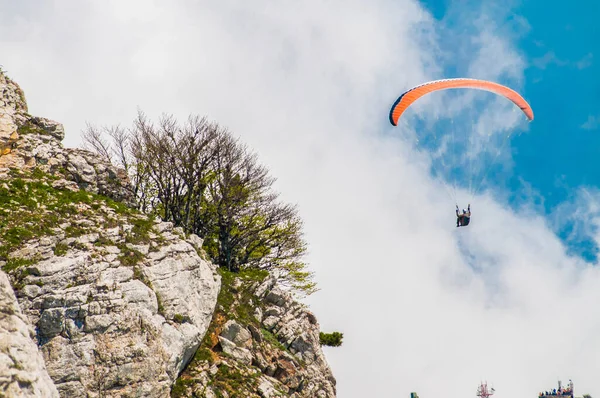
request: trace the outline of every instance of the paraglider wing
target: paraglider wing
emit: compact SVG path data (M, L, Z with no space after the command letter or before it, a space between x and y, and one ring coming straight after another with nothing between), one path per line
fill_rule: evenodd
M463 78L457 78L453 79L447 79L428 82L412 88L401 95L393 105L390 111L389 118L392 125L397 126L399 119L405 110L414 102L421 97L431 92L455 88L469 88L483 90L495 93L503 96L507 98L517 105L525 114L530 121L533 120L533 112L531 107L520 94L505 86L492 82L483 80Z

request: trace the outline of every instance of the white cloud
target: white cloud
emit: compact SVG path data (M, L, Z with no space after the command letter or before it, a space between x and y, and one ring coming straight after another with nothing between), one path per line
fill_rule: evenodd
M584 69L589 67L592 65L593 55L592 53L588 53L588 54L575 63L578 69Z
M554 51L547 51L542 57L536 58L533 61L534 66L541 69L546 69L548 65L554 64L560 66L565 66L569 64L569 62L565 60L558 58Z
M600 117L593 115L588 115L588 117L586 121L580 127L586 130L593 130L599 127L600 125Z
M259 152L260 157L278 179L277 186L286 200L299 204L310 247L310 261L322 290L308 299L325 331L340 330L345 335L343 348L325 349L337 379L339 397L403 397L416 390L422 398L472 396L480 378L494 382L498 396L529 397L556 384L556 377L573 378L578 393L600 394L597 384L600 316L591 309L600 296L599 273L581 260L569 256L549 224L526 205L514 212L485 194L472 201L474 218L469 228L454 228L453 204L440 183L430 180L427 157L402 139L415 131L414 117L407 114L408 123L394 129L386 123L389 106L405 88L440 76L448 64L477 77L499 80L520 88L525 61L488 11L480 9L475 27L468 18L453 27L437 22L415 1L275 2L155 2L146 9L146 2L56 1L37 8L0 0L0 62L24 88L32 113L66 123L66 145L79 145L79 132L86 120L98 124L130 123L138 106L154 117L165 111L182 118L191 113L206 114L232 129ZM485 96L485 112L476 120L477 134L500 133L517 125L512 105ZM432 96L416 102L414 110L442 119L473 108L483 97L468 92L449 113L445 96ZM453 33L467 48L443 39ZM458 32L467 27L471 33L461 36Z
M571 61L559 58L554 51L548 51L541 57L533 59L533 64L538 68L542 69L546 69L549 65L553 64L561 67L564 66L574 66L578 69L584 69L590 67L592 64L593 54L589 53L580 59L576 61Z
M553 223L556 230L564 233L566 241L576 243L571 246L581 246L581 243L587 242L589 247L595 252L600 248L600 189L593 187L580 187L572 196L571 200L561 204L554 212Z

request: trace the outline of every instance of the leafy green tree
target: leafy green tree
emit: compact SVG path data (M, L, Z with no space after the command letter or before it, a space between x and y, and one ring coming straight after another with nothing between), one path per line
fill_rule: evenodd
M326 333L320 332L320 344L323 345L332 346L337 347L342 345L343 335L343 333L338 332Z
M232 271L237 271L242 268L254 268L271 270L285 284L304 294L310 294L316 290L316 286L311 280L313 275L305 270L306 266L300 259L306 254L306 245L302 236L302 221L298 215L296 206L278 202L278 195L271 190L275 179L269 176L266 168L258 163L257 156L228 133L219 138L216 148L213 166L216 176L208 183L204 223L209 229L205 231L205 249L218 264Z
M259 164L258 157L228 131L217 124L192 115L181 127L172 116L162 116L156 126L150 122L143 113L139 112L133 126L126 130L118 127L98 129L89 126L84 133L84 140L89 148L127 171L134 187L140 210L154 214L181 227L188 233L194 233L204 239L204 248L215 263L232 271L251 268L268 270L278 277L282 284L291 288L297 293L308 295L317 290L311 274L302 260L307 251L302 232L303 224L296 207L279 201L279 195L271 189L275 179L270 176L267 168ZM103 139L107 133L112 139L112 144Z

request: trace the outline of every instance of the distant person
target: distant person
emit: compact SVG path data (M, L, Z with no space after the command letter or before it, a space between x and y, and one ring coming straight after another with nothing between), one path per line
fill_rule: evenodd
M456 206L457 226L457 227L462 226L466 226L469 224L471 215L470 206L470 204L468 204L467 210L463 209L461 214L459 214L459 208L460 207Z

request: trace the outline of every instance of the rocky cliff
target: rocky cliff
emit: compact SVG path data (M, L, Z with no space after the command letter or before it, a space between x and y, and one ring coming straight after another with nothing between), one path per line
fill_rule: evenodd
M125 173L89 151L63 148L64 129L59 123L28 114L24 94L17 84L0 72L0 267L0 396L77 397L161 397L170 396L243 397L335 397L335 381L319 346L319 326L314 316L277 286L274 278L263 272L232 274L218 269L205 257L201 239L167 223L144 216L133 208L134 198Z
M317 397L322 398L335 396L335 379L327 364L319 344L319 326L315 317L304 305L294 301L290 295L277 286L276 280L265 272L249 271L238 274L223 272L223 284L218 300L218 305L209 331L196 355L178 382L173 392L172 397L260 397L264 398L281 397Z

